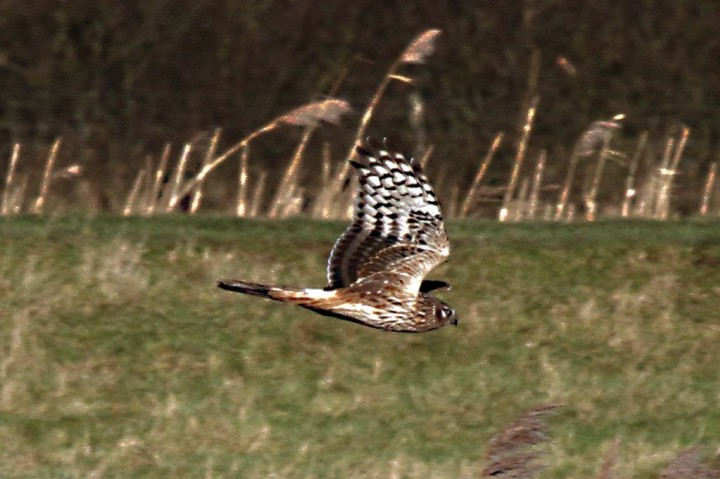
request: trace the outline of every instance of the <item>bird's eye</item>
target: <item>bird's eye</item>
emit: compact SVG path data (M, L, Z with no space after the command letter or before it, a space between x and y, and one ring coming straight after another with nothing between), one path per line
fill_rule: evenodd
M451 318L454 314L454 312L451 308L447 307L443 306L445 307L440 308L438 314L441 319L447 319Z

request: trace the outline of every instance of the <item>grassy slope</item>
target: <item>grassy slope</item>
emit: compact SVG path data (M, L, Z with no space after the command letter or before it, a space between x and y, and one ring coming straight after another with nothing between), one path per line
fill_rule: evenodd
M720 223L615 223L587 225L460 223L450 225L454 250L450 262L433 276L450 279L455 288L442 296L460 312L461 326L423 335L389 334L318 316L301 309L219 291L213 285L214 279L230 276L261 281L323 285L325 255L344 224L300 221L244 222L227 219L172 217L164 219L0 219L0 445L0 476L9 478L120 477L477 477L488 438L523 411L543 403L562 403L567 406L550 421L553 434L545 477L589 477L599 468L602 455L617 435L622 439L619 461L624 477L655 477L659 468L686 445L711 444L720 436L720 348Z

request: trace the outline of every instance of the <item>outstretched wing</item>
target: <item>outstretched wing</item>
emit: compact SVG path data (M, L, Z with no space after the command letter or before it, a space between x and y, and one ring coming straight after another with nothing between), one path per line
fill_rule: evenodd
M354 207L353 222L337 241L330 255L328 266L329 289L347 286L376 272L389 270L412 275L411 289L419 289L423 277L432 269L448 257L449 245L439 204L431 186L417 161L405 158L402 154L390 151L385 144L378 144L368 139L366 144L356 147L360 158L352 163L359 173L359 183Z

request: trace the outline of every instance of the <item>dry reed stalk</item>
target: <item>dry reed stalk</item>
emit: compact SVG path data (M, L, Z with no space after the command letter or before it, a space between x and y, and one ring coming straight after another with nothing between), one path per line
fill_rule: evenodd
M515 221L520 221L525 218L528 207L528 194L529 186L527 178L523 178L520 183L520 186L516 200L510 204L513 205L509 215L510 218Z
M709 207L716 178L718 162L713 162L710 166L708 172L705 183L699 212L701 216L706 216L708 212Z
M321 188L325 187L330 179L331 163L331 150L329 142L324 142L323 145L321 160Z
M674 153L671 165L671 173L666 180L668 193L667 196L666 205L663 219L666 219L669 214L669 207L670 193L672 189L672 184L678 171L680 162L690 134L690 129L686 126L682 126L682 129L680 141L675 150Z
M556 207L555 216L555 220L558 221L562 219L568 202L578 162L580 157L589 156L602 148L612 135L612 131L620 127L616 120L621 120L625 115L615 115L612 121L596 121L590 124L588 128L584 131L574 146L571 155L567 172Z
M257 217L261 210L261 203L265 185L267 173L264 169L260 174L260 175L257 181L255 189L253 193L249 213L249 217Z
M164 148L158 163L152 183L148 200L146 205L145 214L148 215L153 215L155 211L160 194L160 190L171 151L171 146L168 142L164 147Z
M431 145L424 150L419 162L422 168L424 169L429 161L429 160L434 152L435 146L436 145Z
M350 169L350 163L346 161L342 165L337 173L328 183L316 198L313 210L312 216L316 218L325 219L330 219L336 217L336 210L339 210L338 203L342 203L342 189Z
M655 201L658 180L657 179L657 175L654 170L648 177L642 186L638 188L638 203L632 216L649 218L653 216Z
M12 191L10 196L9 205L8 215L13 215L21 213L25 200L25 194L27 189L28 181L28 175L20 175L16 181L17 185Z
M285 212L289 207L292 202L299 187L295 182L289 184L289 185L286 189L282 205L278 206L278 209L274 212L271 211L274 206L275 206L275 202L271 203L270 210L266 213L266 217L271 218L281 218L285 217ZM270 214L273 213L273 216Z
M424 63L427 56L431 55L435 47L435 41L442 31L435 29L429 29L417 36L413 40L405 49L402 53L391 65L375 91L374 95L365 110L358 127L351 147L346 156L347 161L352 160L355 156L356 152L355 147L361 140L364 136L370 121L385 91L392 80L413 81L396 74L396 70L403 64L408 63L420 64Z
M647 130L641 134L634 154L631 160L625 183L624 196L621 208L621 216L627 218L630 214L630 206L633 198L636 194L635 185L635 179L639 162L647 143L648 135Z
M561 405L550 405L537 408L523 415L511 423L501 432L491 438L486 456L487 465L479 477L504 477L516 479L526 479L534 477L542 470L543 466L538 461L540 454L534 447L550 440L546 433L547 426L544 420L545 416L556 410Z
M245 217L247 214L247 200L248 178L249 145L245 145L241 150L238 179L238 190L236 210L236 217Z
M565 217L565 221L569 223L573 222L575 218L576 214L576 207L573 203L567 207L567 212Z
M441 30L435 29L430 29L415 37L413 40L404 51L399 60L400 63L423 64L428 56L432 54L435 48L435 42L437 38L441 33Z
M348 74L350 70L350 66L360 57L357 54L348 61L345 64L341 69L340 73L331 86L327 94L330 98L335 96L346 79Z
M181 193L182 180L185 173L187 163L192 147L191 143L187 143L185 144L173 176L171 183L171 188L170 193L166 207L166 212L171 212L176 206L180 199L185 193Z
M710 468L701 463L699 452L699 448L693 447L683 451L675 457L661 473L659 477L662 479L716 479L720 478L720 470Z
M350 111L351 107L345 100L331 98L306 104L277 117L260 128L255 130L208 163L204 165L195 177L184 184L177 193L181 196L187 194L213 170L232 155L236 153L246 145L259 136L274 130L284 124L299 126L314 126L322 122L337 123L342 115Z
M136 177L132 187L128 195L125 206L123 210L123 216L129 216L133 213L135 206L141 187L145 174L145 169L140 169Z
M297 187L299 167L301 163L305 149L315 129L314 127L307 127L293 155L291 160L286 169L268 213L268 218L273 218L277 217L279 213L292 198L292 188Z
M460 217L466 218L468 216L469 210L476 200L477 194L479 190L479 186L486 173L489 166L504 137L504 133L500 132L496 134L496 135L491 145L481 163L477 171L460 210Z
M327 203L330 192L335 186L332 179L331 170L331 153L330 146L326 141L323 145L321 171L321 179L317 195L316 193L310 213L311 217L316 218L323 218L323 211Z
M584 217L586 221L591 222L596 219L597 211L597 204L596 200L597 194L597 190L595 186L595 178L598 178L598 183L604 167L604 161L598 161L596 171L590 191L584 196L585 209L584 213Z
M539 198L547 155L547 151L543 149L538 156L536 163L531 190L528 203L527 217L531 220L535 218L539 204Z
M584 200L587 196L591 186L592 182L592 178L591 169L589 165L584 169L580 189L580 197Z
M522 215L522 202L514 201L515 192L526 150L539 99L537 91L540 69L541 51L537 48L533 48L531 53L524 98L522 102L523 109L526 113L523 119L520 138L517 149L512 171L504 194L501 208L498 217L500 221L511 220L519 220L518 215Z
M331 206L331 201L333 197L333 192L336 188L331 181L329 181L323 185L318 193L315 197L311 210L311 217L318 219L328 219L330 214Z
M221 134L221 129L217 128L213 133L202 162L202 167L210 163L215 155ZM203 193L204 179L199 181L198 181L193 193L190 209L190 214L192 215L196 213L202 201Z
M576 66L566 57L559 54L556 58L556 64L563 72L569 76L576 76L578 72Z
M653 171L651 176L653 196L650 197L652 212L652 217L659 218L663 200L661 197L662 192L663 176L670 172L669 164L670 166L671 157L675 144L675 139L672 137L668 137L665 142L663 153L659 167Z
M614 115L611 121L601 120L592 122L582 134L574 147L580 156L590 156L600 151L605 144L610 141L614 131L622 126L617 122L625 118L624 114Z
M628 184L632 181L629 175L626 181L626 187L624 193L623 200L621 206L621 212L620 216L627 219L630 215L630 206L634 197L636 196L636 190L632 186L628 187Z
M425 106L421 96L417 91L410 93L409 100L409 122L414 133L416 144L416 155L423 156L426 151L427 137L425 126Z
M351 195L347 195L348 200L345 203L345 208L344 213L338 218L344 219L348 219L352 218L354 207L353 202L353 198L355 198Z
M0 207L0 216L7 216L10 211L10 204L11 194L14 187L15 176L15 172L19 158L21 146L21 143L14 143L6 176L5 187L3 191L2 200Z
M64 178L66 179L79 176L82 172L82 167L78 164L72 164L67 166L60 170L53 173L53 179L58 178Z
M52 178L53 177L52 172L59 150L61 143L61 139L57 138L53 143L48 154L45 169L44 167L43 177L38 197L35 200L32 209L33 214L42 214L48 195Z
M574 148L570 159L568 168L561 192L556 206L555 219L557 221L561 220L567 207L568 200L578 161L580 156L578 148Z
M681 138L673 150L673 140L668 141L662 165L659 171L660 179L660 187L658 193L656 204L656 218L664 220L669 216L670 196L673 181L685 146L690 132L688 127L682 125Z
M602 147L599 153L596 167L590 186L589 190L585 196L585 203L586 207L585 212L585 217L586 221L593 221L596 219L597 207L597 196L604 169L608 156L611 135L608 135L605 139Z
M526 85L524 94L523 105L526 111L532 104L537 102L537 94L541 65L541 51L539 48L533 47L531 53Z
M146 214L149 204L151 200L150 197L152 190L153 177L152 173L154 170L152 156L147 154L145 157L145 171L148 173L144 176L144 180L140 190L143 193L139 195L138 206L139 213L142 215Z
M278 217L282 218L286 218L300 214L305 200L304 195L304 188L300 187L296 184L293 184L293 188L292 195L288 197L283 209Z
M510 202L512 201L519 177L519 173L523 162L533 125L534 119L536 113L539 97L535 96L532 100L526 114L524 123L522 129L522 133L518 142L516 153L511 174L503 199L503 205L500 211L499 218L501 222L508 218Z
M686 126L682 126L682 130L680 142L674 152L671 167L672 171L677 171L677 169L681 160L683 152L690 134L690 129Z

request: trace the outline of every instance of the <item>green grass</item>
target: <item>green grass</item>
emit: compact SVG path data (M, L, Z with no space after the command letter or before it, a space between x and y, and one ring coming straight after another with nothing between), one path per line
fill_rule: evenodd
M344 224L304 221L249 221L178 217L148 219L19 217L0 220L0 452L0 478L346 477L478 478L489 438L526 410L548 402L566 405L549 420L552 436L543 477L593 477L615 436L622 439L618 460L621 477L651 478L687 445L716 444L720 433L720 224L699 222L620 222L580 225L467 222L449 224L454 254L432 277L449 279L455 289L442 295L460 314L461 324L423 335L390 334L319 316L301 309L217 290L213 282L222 276L295 285L323 285L326 254Z

